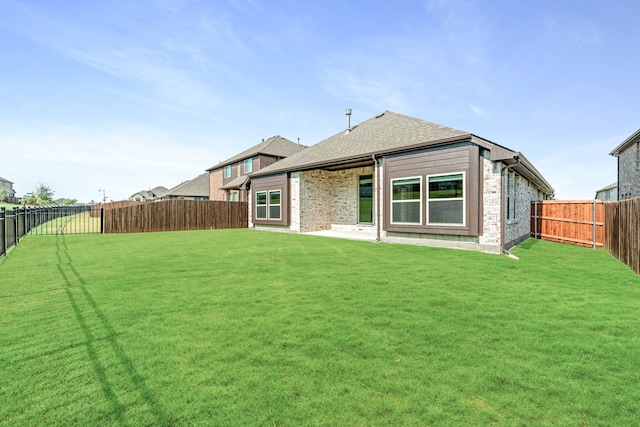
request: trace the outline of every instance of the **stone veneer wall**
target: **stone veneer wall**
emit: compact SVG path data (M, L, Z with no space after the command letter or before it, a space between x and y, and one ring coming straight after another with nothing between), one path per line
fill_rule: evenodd
M300 227L299 232L306 232L328 230L331 228L331 176L330 172L322 170L312 170L299 173L300 191Z
M483 172L483 221L482 234L479 238L479 244L493 246L496 252L500 252L502 220L501 215L501 187L500 168L501 164L492 162L489 158L490 153L487 150L481 160Z
M505 220L505 228L504 243L506 250L531 236L531 202L537 200L543 200L544 196L538 189L522 176L516 175L515 194L515 216L513 219ZM506 172L512 177L515 175L513 171ZM504 202L506 208L506 191ZM507 177L505 173L505 182Z
M619 176L618 191L619 200L640 197L640 142L635 142L619 155L618 160L619 164L618 169Z

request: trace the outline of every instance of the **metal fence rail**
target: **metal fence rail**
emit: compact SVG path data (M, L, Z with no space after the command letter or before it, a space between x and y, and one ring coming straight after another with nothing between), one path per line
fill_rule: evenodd
M18 207L8 210L4 208L0 208L0 257L19 242L21 238L28 234L50 235L100 233L100 218L92 218L90 214L92 207L84 205L72 206L38 207Z

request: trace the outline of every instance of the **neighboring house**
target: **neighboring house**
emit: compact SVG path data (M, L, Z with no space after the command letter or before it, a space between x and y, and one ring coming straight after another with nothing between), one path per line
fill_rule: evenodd
M346 130L251 175L249 214L250 228L301 233L328 230L360 234L372 240L470 249L498 253L530 237L530 201L552 198L554 190L530 162L521 154L469 133L388 111L351 128L348 124Z
M248 174L258 171L278 161L304 149L305 147L280 136L274 136L247 150L208 169L210 184L210 200L243 201L247 201L247 190Z
M631 198L640 197L640 128L609 154L618 158L618 200L630 199Z
M15 192L13 186L14 183L4 178L0 177L0 190L6 190L6 196L9 197L15 197Z
M600 200L604 202L611 201L618 201L618 183L614 183L601 189L596 192L595 199Z
M193 179L181 183L174 187L155 199L156 201L177 199L182 200L209 200L209 173L204 173Z
M134 201L153 201L162 196L169 191L166 187L162 186L157 186L152 189L148 190L143 190L136 193L129 197L129 200Z

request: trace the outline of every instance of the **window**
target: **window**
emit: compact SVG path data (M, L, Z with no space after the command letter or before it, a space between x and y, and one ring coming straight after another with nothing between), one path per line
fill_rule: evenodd
M267 219L267 191L256 192L256 219Z
M236 191L233 191L229 192L229 201L236 201L236 203L239 199L239 193Z
M398 223L421 224L421 177L415 178L397 179L391 181L392 189L392 223Z
M358 216L358 223L373 223L373 174L368 174L359 176L359 193Z
M251 158L244 160L244 172L245 174L253 172L252 171L252 158Z
M231 176L232 171L232 167L233 166L229 165L225 167L224 172L224 178L230 178Z
M506 204L506 209L507 219L515 219L515 210L516 206L515 197L516 179L516 175L514 174L507 173L506 178L506 193L507 197Z
M261 191L256 193L256 219L281 220L281 190L273 190L271 191Z
M269 219L277 220L281 219L281 193L279 189L275 191L269 191Z
M455 174L428 176L429 185L428 192L428 224L447 225L465 225L464 173L459 173Z

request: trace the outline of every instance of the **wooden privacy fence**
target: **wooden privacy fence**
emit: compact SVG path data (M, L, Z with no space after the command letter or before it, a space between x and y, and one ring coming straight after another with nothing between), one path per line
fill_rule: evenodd
M605 243L605 247L607 251L634 270L636 273L640 274L640 198L635 198L616 202L604 203L605 215L605 226L606 230Z
M233 228L248 228L248 204L244 202L173 200L166 201L142 203L110 209L104 209L103 233L125 233L194 230Z
M101 210L104 209L104 210L115 209L127 206L133 206L143 204L148 202L138 201L115 201L117 202L112 202L101 204L95 204L91 206L91 217L98 218L101 216Z
M605 213L603 203L598 200L568 201L547 200L532 202L531 209L532 214L531 225L532 237L558 242L596 248L604 246L605 226L604 219Z

